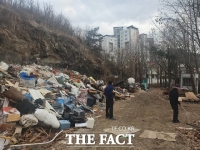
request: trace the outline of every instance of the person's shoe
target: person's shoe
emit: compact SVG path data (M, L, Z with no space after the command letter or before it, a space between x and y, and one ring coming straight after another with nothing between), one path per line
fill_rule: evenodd
M110 118L110 120L117 120L114 118Z
M174 120L171 122L176 123L180 123L180 121L178 120Z

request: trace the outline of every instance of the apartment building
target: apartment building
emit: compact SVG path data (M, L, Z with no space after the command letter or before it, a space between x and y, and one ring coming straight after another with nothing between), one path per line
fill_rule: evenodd
M115 27L113 28L114 32L114 36L117 38L118 46L119 49L128 51L129 52L133 51L134 52L138 52L139 40L139 32L138 28L135 27L131 25L132 26L126 27Z
M117 38L117 45L119 49L120 47L120 43L121 39L120 36L120 32L125 28L123 27L113 27L114 36Z
M139 36L140 46L141 60L146 62L150 60L149 55L148 43L148 39L147 34L140 34Z
M139 48L139 32L138 28L137 28L132 25L128 27L113 27L113 29L114 35L107 35L103 38L102 45L102 49L105 50L106 53L111 52L117 50L125 50L130 52L131 51L138 52Z
M135 27L131 25L132 26L127 27L125 30L121 31L121 44L120 48L123 49L124 49L130 52L138 53L139 51L139 32L138 28Z
M114 37L114 35L105 35L102 41L102 48L105 52L105 53L109 54L108 53L112 56L117 55L118 49L117 43L117 39L118 38Z
M151 50L154 45L154 38L148 37L147 34L140 34L139 36L140 50L141 54L141 58L147 61L154 61L153 54L151 51Z
M156 44L154 42L154 38L153 37L149 37L148 39L147 37L148 47L148 51L149 49L148 55L150 56L148 56L150 60L150 61L154 61L154 54L152 52L152 47Z

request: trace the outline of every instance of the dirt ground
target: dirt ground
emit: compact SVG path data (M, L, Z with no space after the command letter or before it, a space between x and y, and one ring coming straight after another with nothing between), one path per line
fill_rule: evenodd
M135 93L135 98L128 100L119 100L115 101L114 108L114 116L117 120L110 120L105 118L105 110L102 110L95 114L95 116L101 116L95 119L95 124L93 129L86 129L82 128L77 131L79 133L88 133L92 134L95 133L95 137L96 145L91 147L69 147L67 144L66 139L64 139L49 149L56 150L61 150L59 149L65 150L69 149L84 150L84 149L91 150L105 150L109 149L118 150L124 149L145 150L189 150L192 148L189 145L187 140L179 136L180 131L175 128L180 127L192 127L185 124L187 119L185 111L179 106L179 117L180 123L176 124L172 123L172 110L168 100L164 99L162 95L162 91L159 89L151 89L146 92ZM111 128L111 126L127 126L125 127L133 126L138 129L142 129L140 131L135 133L135 137L132 139L134 148L126 146L127 147L99 147L98 145L99 141L98 134L103 133L103 129L107 128ZM176 138L176 142L171 142L163 140L142 138L139 137L144 130L149 130L161 132L161 131L166 132L174 133L178 133L178 136ZM183 101L181 104L190 114L189 118L191 122L200 120L200 104L184 103Z

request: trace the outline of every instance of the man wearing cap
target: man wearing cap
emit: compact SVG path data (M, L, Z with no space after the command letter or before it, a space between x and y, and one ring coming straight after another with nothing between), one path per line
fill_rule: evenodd
M110 118L111 120L115 120L115 118L113 118L113 106L114 102L113 99L114 95L113 91L114 87L113 86L113 82L111 81L109 81L107 86L106 87L104 91L104 95L106 96L106 118Z
M175 123L179 123L178 116L178 103L180 106L180 102L178 100L179 93L178 95L178 90L180 87L177 83L170 92L169 95L170 104L173 110L173 121L171 122Z

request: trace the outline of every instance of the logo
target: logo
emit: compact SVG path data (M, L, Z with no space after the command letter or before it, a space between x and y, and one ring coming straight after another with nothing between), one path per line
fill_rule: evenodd
M112 126L111 128L111 132L109 133L87 134L89 133L80 134L82 133L74 134L66 134L67 142L68 140L67 144L70 146L87 146L101 147L116 146L114 147L121 146L125 146L129 147L133 145L132 140L135 136L136 135L131 133L134 131L134 127L132 126L128 127L124 126ZM114 134L111 133L116 133Z

